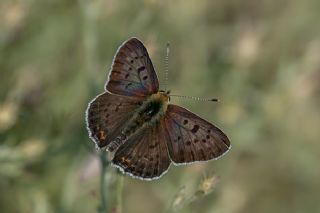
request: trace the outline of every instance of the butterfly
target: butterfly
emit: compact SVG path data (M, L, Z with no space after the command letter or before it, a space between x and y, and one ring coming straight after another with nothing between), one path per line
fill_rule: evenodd
M104 149L114 153L111 164L130 176L145 180L157 179L167 172L171 163L178 165L217 159L227 152L231 147L228 137L217 127L197 115L182 107L169 103L170 95L168 91L159 90L159 84L157 76L147 50L141 41L136 38L130 38L121 45L115 54L108 79L105 86L105 91L93 99L89 104L86 113L86 119L89 136L95 143L98 149Z

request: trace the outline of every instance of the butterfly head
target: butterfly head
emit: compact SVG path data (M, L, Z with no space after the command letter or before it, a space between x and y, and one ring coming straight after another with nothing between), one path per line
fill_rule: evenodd
M170 90L166 91L165 90L161 90L156 94L160 94L159 95L163 101L168 102L170 101L170 93L171 91Z

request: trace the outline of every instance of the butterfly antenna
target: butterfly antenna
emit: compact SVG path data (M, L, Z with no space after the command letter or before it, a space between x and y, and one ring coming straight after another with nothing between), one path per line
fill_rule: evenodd
M184 98L188 99L192 99L198 101L206 101L217 102L220 100L216 98L202 98L191 96L175 95L170 94L169 96L172 97Z
M169 68L169 58L170 48L170 44L171 43L167 42L166 47L165 65L165 71L164 76L165 74L164 79L165 77L164 82L164 91L167 91L168 80Z

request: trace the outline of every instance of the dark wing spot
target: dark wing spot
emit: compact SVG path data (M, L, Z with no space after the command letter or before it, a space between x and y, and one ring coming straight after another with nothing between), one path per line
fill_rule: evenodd
M191 141L187 141L186 144L186 145L190 146L191 145Z
M131 60L130 62L133 63L135 61Z
M199 129L199 125L194 125L192 129L191 130L192 133L196 133Z
M135 56L135 59L138 59L138 56Z
M202 142L205 143L206 143L206 139L202 139Z
M188 124L188 120L184 120L183 123L184 125Z
M133 84L131 82L129 83L124 87L127 89L129 89L127 88Z
M209 139L210 139L210 135L207 135L206 138Z
M148 79L148 76L144 76L143 79L144 80Z
M153 145L150 145L149 148L151 149L153 149L157 146Z
M198 143L199 141L200 140L196 139L195 138L194 143Z
M126 74L125 77L126 80L129 76L129 74Z
M142 66L138 68L137 72L139 73L143 71L144 69L145 71L145 66Z
M132 71L132 69L133 68L129 67L129 71Z
M179 136L178 135L177 140L180 140L182 138Z

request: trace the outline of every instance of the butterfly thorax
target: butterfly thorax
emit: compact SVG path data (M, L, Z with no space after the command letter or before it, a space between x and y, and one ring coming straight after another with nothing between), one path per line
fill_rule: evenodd
M166 112L169 100L169 97L167 93L161 91L152 95L148 97L134 113L132 117L128 122L128 123L121 132L121 135L119 136L109 145L108 150L111 151L115 150L118 147L125 141L133 135L138 133L146 128L150 127L156 124Z
M167 95L163 93L159 92L155 94L154 94L147 98L134 114L133 116L128 123L123 132L127 137L128 137L133 134L140 130L149 126L152 125L160 120L160 119L165 113L167 109L168 100L169 100Z

